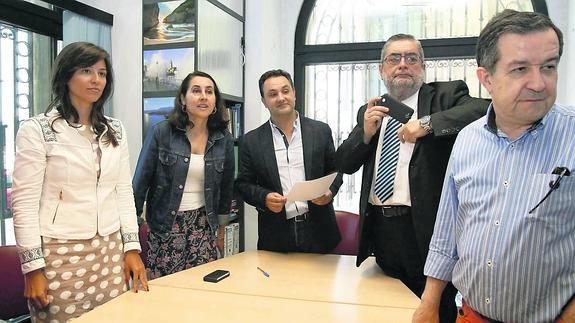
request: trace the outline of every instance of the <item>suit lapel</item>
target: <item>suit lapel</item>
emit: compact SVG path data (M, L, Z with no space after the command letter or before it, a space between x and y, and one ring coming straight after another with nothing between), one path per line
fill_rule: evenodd
M417 117L418 119L424 116L431 115L431 103L434 95L435 89L425 83L424 83L420 89L418 97L418 108ZM423 138L416 141L412 155L412 161L415 156L418 156L419 148Z
M314 138L313 128L306 118L300 115L300 122L301 122L300 126L301 130L304 162L305 174L306 180L312 179L312 170L313 160L314 142L313 138Z
M260 133L261 143L260 147L262 147L262 155L264 163L264 167L267 171L271 182L273 186L274 190L283 195L283 192L279 175L275 153L275 149L273 140L271 127L269 123L270 122L266 122L261 129Z
M431 114L431 103L433 96L434 89L430 86L424 83L420 89L419 93L418 102L418 111L417 118L421 118L422 116L426 116Z

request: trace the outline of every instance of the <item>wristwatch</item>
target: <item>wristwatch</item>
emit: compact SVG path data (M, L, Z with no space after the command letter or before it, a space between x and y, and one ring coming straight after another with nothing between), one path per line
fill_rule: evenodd
M419 121L419 125L429 134L433 133L433 130L431 120L431 116L427 115L428 116L424 116L417 121Z

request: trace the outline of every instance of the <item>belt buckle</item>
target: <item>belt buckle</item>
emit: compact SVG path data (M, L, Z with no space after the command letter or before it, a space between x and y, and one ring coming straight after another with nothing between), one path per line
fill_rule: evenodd
M303 213L305 214L298 215L294 217L294 222L303 222L307 220L307 213Z
M386 214L385 210L390 210L394 207L391 205L383 205L381 206L382 210L381 211L383 216L388 218L397 216L397 214L390 214L388 213Z

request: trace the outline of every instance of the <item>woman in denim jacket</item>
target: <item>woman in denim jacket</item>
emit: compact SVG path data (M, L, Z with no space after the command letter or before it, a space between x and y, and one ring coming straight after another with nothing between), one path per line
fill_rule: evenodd
M218 228L218 214L226 214L230 212L234 172L234 147L233 139L227 128L224 107L220 92L213 78L208 74L198 71L188 75L183 81L179 89L173 109L166 120L159 123L148 134L140 154L132 184L134 192L137 212L141 216L146 200L146 219L149 229L148 276L152 279L173 273L218 259L218 254L216 233Z

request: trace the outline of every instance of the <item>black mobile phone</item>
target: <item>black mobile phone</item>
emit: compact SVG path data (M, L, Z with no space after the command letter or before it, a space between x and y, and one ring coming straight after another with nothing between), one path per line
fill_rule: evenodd
M387 94L384 94L381 99L376 105L383 106L387 107L389 110L386 114L403 124L407 123L413 115L414 111L413 109L399 101L391 97Z
M216 270L212 272L203 277L203 281L209 282L216 283L230 276L230 272L227 270Z

